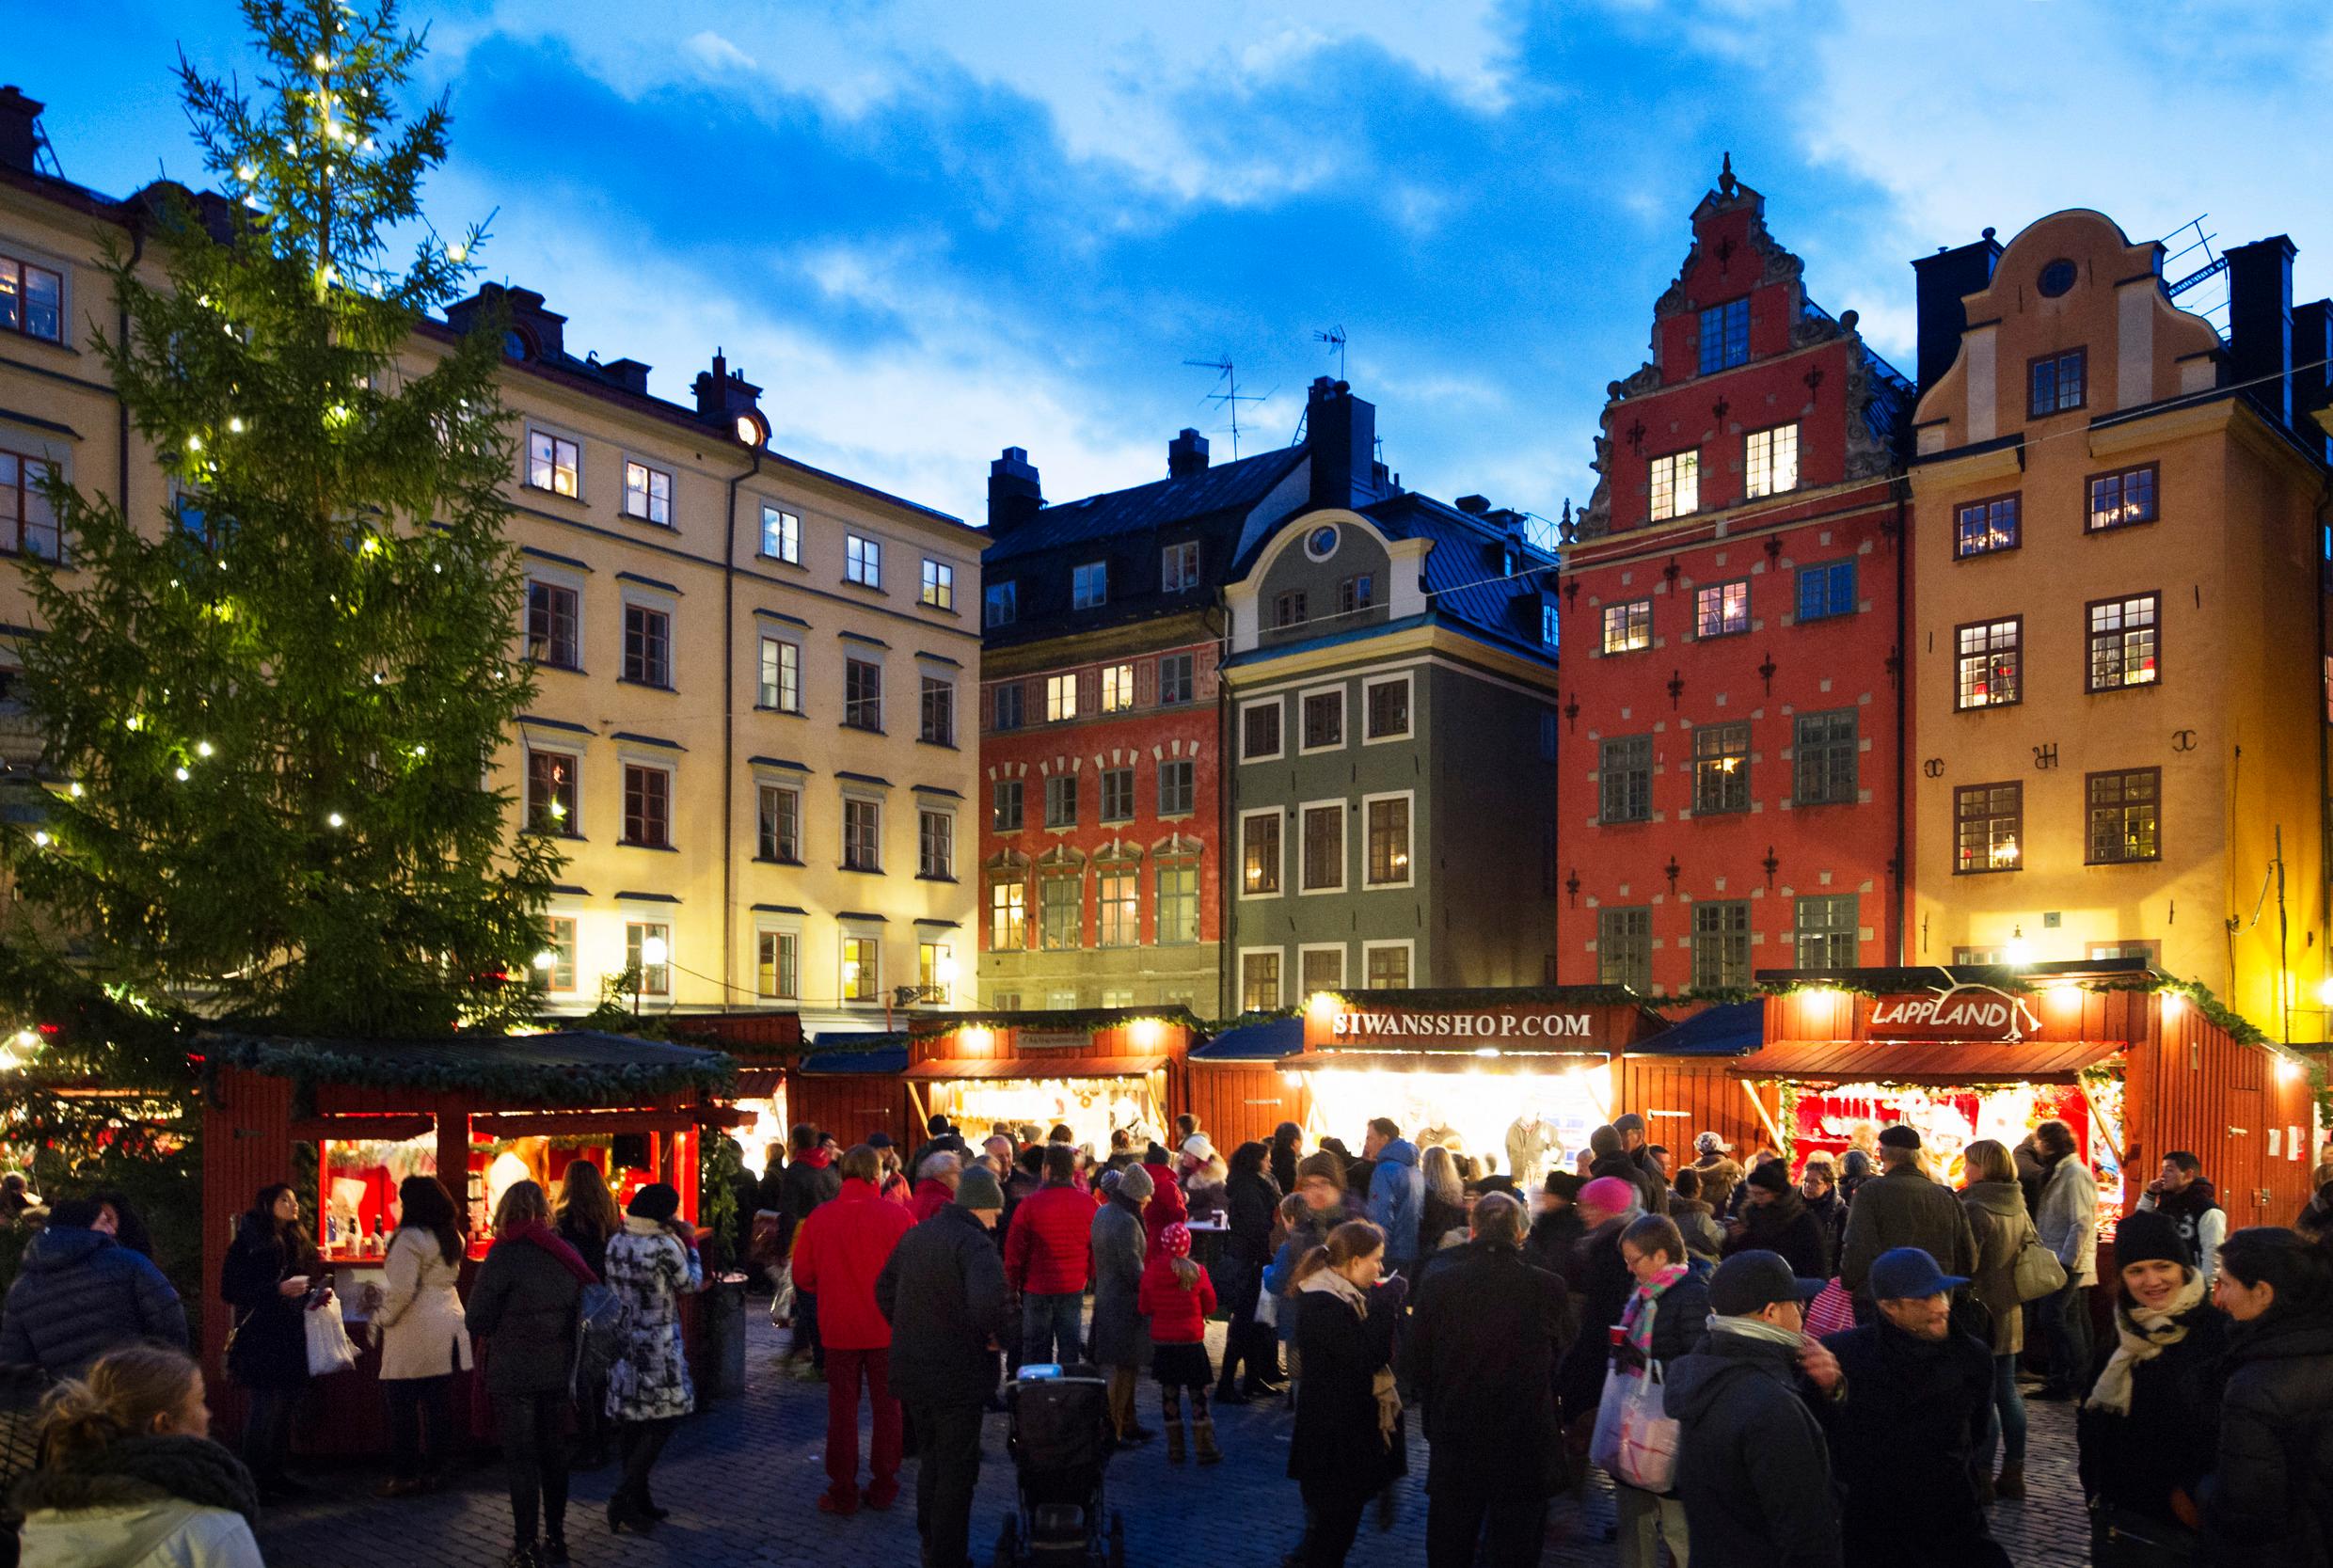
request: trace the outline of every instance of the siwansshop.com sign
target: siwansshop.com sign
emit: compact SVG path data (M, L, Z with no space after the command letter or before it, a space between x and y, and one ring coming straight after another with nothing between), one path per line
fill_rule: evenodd
M1884 996L1874 1001L1868 1025L1870 1035L1881 1037L2014 1042L2039 1029L2039 1020L2024 999L1986 985L1961 984L1916 996Z
M1586 1013L1424 1012L1396 1010L1340 1013L1334 1018L1332 1033L1339 1039L1398 1038L1436 1038L1490 1043L1504 1040L1590 1039L1592 1016Z

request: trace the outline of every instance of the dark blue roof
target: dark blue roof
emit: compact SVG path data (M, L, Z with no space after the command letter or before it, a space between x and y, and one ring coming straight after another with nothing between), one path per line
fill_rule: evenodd
M1304 458L1306 448L1293 446L1214 466L1191 475L1166 478L1119 491L1103 493L1043 508L1030 520L992 543L984 552L984 563L1000 563L1071 545L1117 537L1208 518L1230 511L1244 514L1269 494Z
M1301 1051L1303 1044L1303 1020L1298 1015L1231 1026L1190 1053L1193 1059L1218 1060L1274 1060Z
M1762 1048L1765 1003L1754 1000L1710 1007L1628 1049L1627 1054L1738 1056Z
M1432 498L1412 492L1370 504L1360 510L1389 532L1399 536L1429 538L1434 546L1424 558L1425 586L1434 616L1457 621L1551 657L1554 651L1540 641L1538 606L1556 586L1557 557ZM1517 573L1509 575L1506 562L1510 549L1517 558ZM1528 612L1518 618L1518 601L1528 606Z
M801 1056L798 1069L807 1073L880 1075L904 1072L909 1063L909 1051L903 1037L875 1034L853 1035L847 1032L823 1032L814 1037L817 1048Z

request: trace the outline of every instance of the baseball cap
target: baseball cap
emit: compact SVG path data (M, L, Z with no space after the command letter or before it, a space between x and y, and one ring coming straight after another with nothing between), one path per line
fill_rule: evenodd
M1710 1311L1724 1316L1751 1316L1775 1302L1810 1300L1825 1288L1826 1281L1798 1278L1779 1253L1754 1248L1736 1254L1721 1262L1710 1277L1708 1289Z
M1970 1283L1966 1277L1944 1275L1931 1256L1920 1247L1900 1247L1882 1253L1872 1264L1868 1277L1868 1290L1873 1300L1924 1300Z

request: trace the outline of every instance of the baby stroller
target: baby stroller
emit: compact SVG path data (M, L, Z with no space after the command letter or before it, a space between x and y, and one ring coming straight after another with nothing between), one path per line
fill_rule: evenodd
M1103 1474L1107 1423L1107 1380L1092 1366L1027 1364L1004 1389L1009 1422L1008 1448L1015 1465L1018 1509L1004 1518L994 1560L995 1568L1124 1568L1125 1553L1123 1520L1113 1512L1103 1526Z

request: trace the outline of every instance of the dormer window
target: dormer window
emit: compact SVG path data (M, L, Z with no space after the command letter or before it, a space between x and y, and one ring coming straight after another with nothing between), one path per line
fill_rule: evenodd
M1077 564L1073 569L1072 597L1074 610L1087 610L1102 606L1107 600L1107 568L1105 561Z
M1749 357L1749 300L1745 297L1700 311L1699 374L1708 374L1746 363Z

